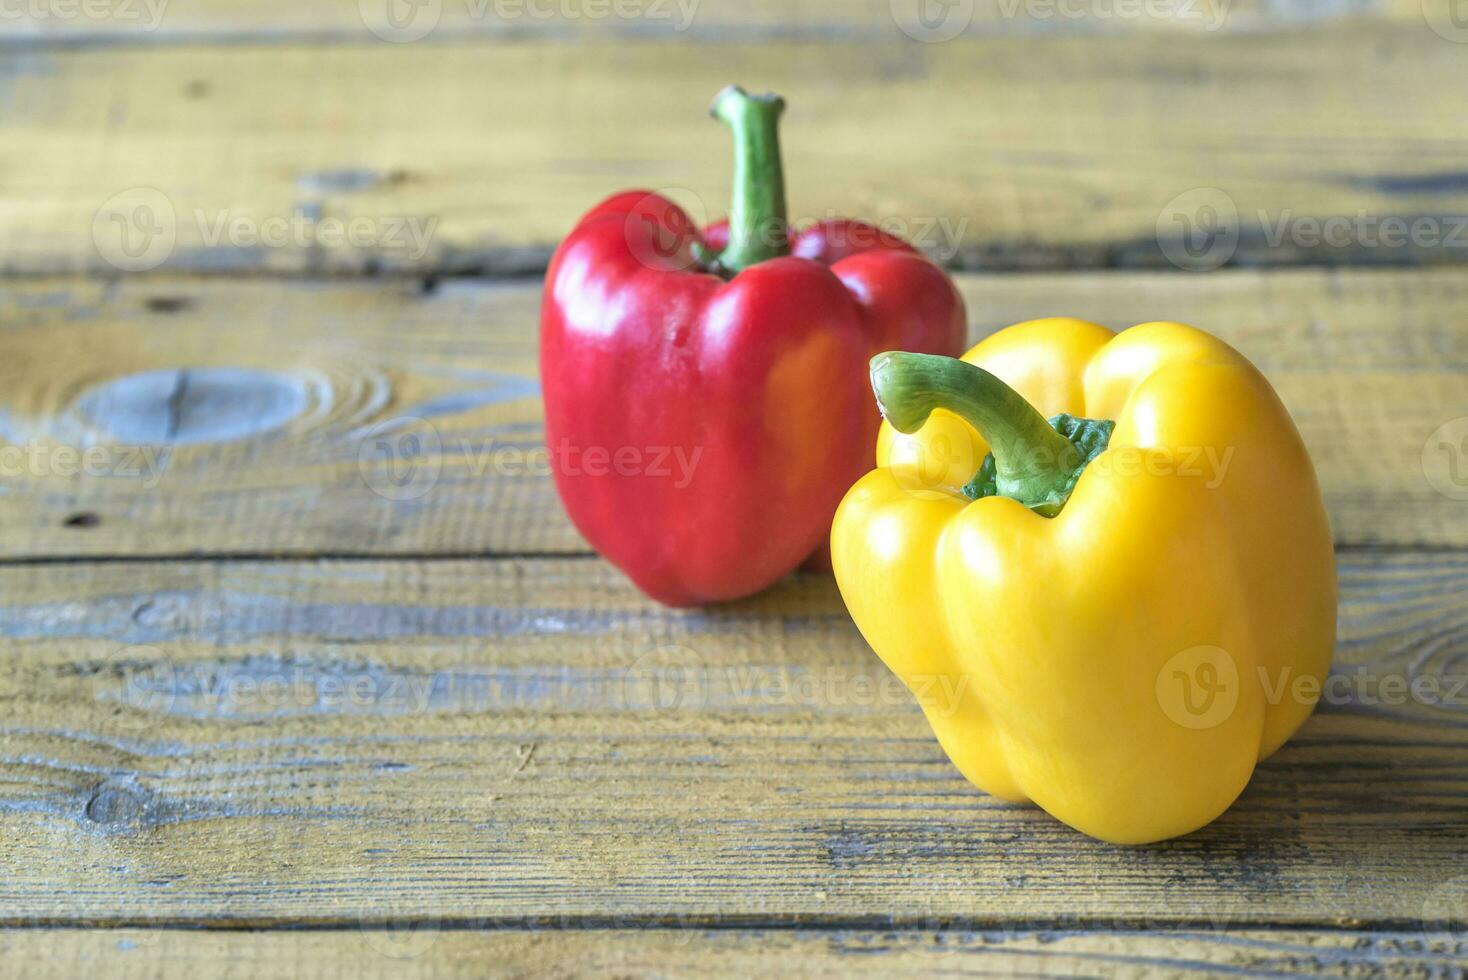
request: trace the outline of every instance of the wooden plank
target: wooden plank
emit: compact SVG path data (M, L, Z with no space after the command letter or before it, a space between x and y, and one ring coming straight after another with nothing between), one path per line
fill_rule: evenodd
M307 285L285 288L270 283L180 282L110 286L95 280L13 286L5 292L7 358L3 365L7 492L0 497L6 555L294 552L584 551L554 499L543 452L535 357L535 286L486 286L427 295L400 285Z
M66 980L82 974L117 977L234 976L479 978L491 969L498 976L614 975L620 977L704 975L745 976L932 976L936 972L984 976L1175 976L1187 970L1250 976L1385 977L1445 976L1468 967L1461 936L1406 933L1297 931L1159 932L1107 934L1065 932L1021 933L725 930L449 931L429 922L395 930L251 933L144 930L0 931L0 953L12 968L35 980Z
M0 553L7 557L202 554L388 554L581 553L586 547L561 513L547 474L535 376L538 285L449 282L426 293L413 284L146 278L112 284L64 279L12 283L1 291L0 444ZM1193 321L1236 344L1269 374L1297 419L1317 465L1338 542L1468 546L1468 514L1453 476L1453 423L1468 407L1468 278L1457 271L1298 271L1283 273L1240 271L1193 277L1163 274L963 275L974 339L1008 323L1058 313L1086 315L1115 327L1161 317Z
M1322 4L1311 0L1207 0L1159 3L1066 2L961 3L924 10L915 0L737 0L437 0L393 11L385 0L319 0L308 5L281 0L193 0L184 4L157 0L94 0L86 5L53 2L18 4L5 11L0 43L17 47L51 44L266 43L293 40L340 43L379 39L402 43L483 37L511 40L625 37L712 43L765 39L846 40L895 37L906 28L915 39L1034 33L1118 33L1141 30L1251 32L1342 20L1422 23L1424 6L1414 0L1362 0ZM1438 0L1427 0L1435 17L1449 12Z
M1087 840L1037 811L977 794L944 759L916 707L859 639L829 578L801 576L754 600L697 613L656 608L598 560L383 562L76 563L0 568L0 699L0 925L351 925L402 919L483 926L516 924L1010 929L1323 927L1410 930L1460 925L1468 886L1468 707L1462 654L1468 641L1468 553L1343 553L1339 656L1323 707L1217 823L1185 839L1136 849Z
M704 111L711 94L733 79L791 96L785 143L795 215L849 214L882 221L959 267L1157 266L1200 263L1458 263L1468 243L1468 184L1462 164L1468 121L1441 89L1460 69L1463 50L1419 20L1258 34L1146 32L1100 37L989 37L938 45L858 34L847 42L760 40L707 47L619 37L573 44L531 37L514 43L198 45L22 50L6 57L0 99L0 271L18 273L171 269L287 272L413 270L512 272L538 269L577 217L607 193L633 185L669 189L699 216L718 216L727 204L730 156L727 135Z

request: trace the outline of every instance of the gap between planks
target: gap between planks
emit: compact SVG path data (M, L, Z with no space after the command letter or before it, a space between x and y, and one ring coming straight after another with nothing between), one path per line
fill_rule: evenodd
M1185 970L1266 976L1280 975L1419 977L1424 969L1442 976L1465 962L1460 936L1381 932L1350 934L1315 931L1280 932L1249 930L1213 934L1172 931L1086 933L825 931L601 931L574 934L534 931L464 933L428 928L392 931L219 933L136 930L97 932L0 932L0 954L39 980L107 970L133 971L127 975L271 968L282 975L479 977L491 963L495 972L529 976L583 973L599 975L855 976L1020 975L1178 974Z
M551 552L455 552L451 551L411 553L341 552L232 552L224 554L179 553L175 554L106 554L75 556L0 557L0 568L13 567L85 565L215 564L223 562L260 563L379 563L385 560L417 563L454 562L578 561L601 560L600 554L587 548L583 551ZM1334 551L1337 556L1357 554L1468 554L1468 548L1456 545L1419 545L1388 543L1384 544L1335 544Z
M169 919L144 916L16 917L0 915L0 931L63 932L69 930L143 930L181 934L206 933L291 933L386 932L428 924L435 932L468 934L524 931L566 933L609 931L638 932L708 932L783 931L816 934L863 932L910 936L937 933L1020 933L1093 935L1186 933L1223 936L1241 931L1265 934L1285 934L1302 931L1346 937L1368 933L1397 934L1418 939L1430 934L1461 934L1468 945L1468 930L1457 913L1434 920L1410 917L1365 917L1348 921L1322 916L1303 916L1244 922L1222 927L1216 918L1168 917L1164 923L1148 916L986 916L941 915L909 918L902 915L795 914L775 916L734 912L690 915L542 914L444 917L428 913L406 912L387 917L369 915L333 917L294 914L280 919Z

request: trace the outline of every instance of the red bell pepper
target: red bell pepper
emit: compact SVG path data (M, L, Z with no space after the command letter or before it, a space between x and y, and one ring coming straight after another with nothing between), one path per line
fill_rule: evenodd
M547 273L541 320L541 370L549 454L560 497L586 540L654 599L676 607L732 599L759 592L825 549L832 516L846 489L870 467L879 418L870 401L867 362L884 349L961 355L967 330L963 300L945 273L902 240L860 222L830 219L794 233L788 228L777 129L784 101L730 87L719 94L712 112L732 129L736 145L734 195L729 222L700 231L683 210L664 196L637 190L614 195L588 213L559 247Z

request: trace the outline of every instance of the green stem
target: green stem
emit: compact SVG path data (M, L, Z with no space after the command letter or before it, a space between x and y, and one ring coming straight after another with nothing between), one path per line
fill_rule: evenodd
M1017 392L987 370L950 357L890 351L871 359L871 382L883 415L900 433L916 433L934 409L943 408L968 421L991 446L997 494L1013 498L1047 517L1058 513L1084 466L1100 450L1085 452L1059 431ZM1096 423L1109 438L1110 423Z
M722 269L733 274L760 262L785 255L789 252L787 215L782 165L778 137L778 120L786 104L776 95L751 96L739 86L728 86L717 95L711 113L730 127L735 145L733 193L729 218L729 242L716 261Z

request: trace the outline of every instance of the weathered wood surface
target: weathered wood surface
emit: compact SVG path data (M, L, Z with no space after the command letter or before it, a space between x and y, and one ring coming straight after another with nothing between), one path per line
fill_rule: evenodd
M409 283L288 283L167 278L128 279L109 285L96 280L44 279L0 286L0 429L5 492L0 495L0 549L5 557L202 554L440 554L581 553L586 547L563 515L547 474L536 382L538 284L446 283L428 293ZM1240 271L1193 277L1145 273L961 277L975 339L1006 323L1069 312L1117 326L1158 318L1189 320L1235 343L1269 375L1294 414L1316 461L1338 541L1345 544L1468 545L1468 489L1454 480L1464 432L1433 433L1468 414L1468 271L1302 270L1276 274Z
M1001 803L971 789L944 758L912 701L859 639L828 577L798 577L758 599L702 612L674 613L645 601L598 560L76 563L0 568L0 700L0 926L198 924L243 927L437 921L453 928L519 924L998 929L1316 927L1403 930L1460 928L1468 895L1468 558L1457 552L1343 553L1339 657L1323 709L1257 776L1237 804L1215 824L1185 839L1138 849L1090 841L1031 808Z
M1107 0L929 4L936 33L915 23L917 0L752 0L745 2L426 0L383 19L392 0L105 0L85 6L13 4L0 17L0 389L0 928L0 970L32 976L630 974L1172 974L1453 975L1468 959L1468 553L1468 397L1468 121L1447 95L1468 51L1452 0ZM1029 316L1071 312L1118 326L1163 316L1197 323L1234 342L1273 378L1311 446L1341 549L1342 635L1325 705L1218 823L1184 840L1115 849L972 790L944 759L914 705L857 636L828 577L796 576L762 597L699 613L661 610L590 555L562 516L545 475L535 371L536 273L576 215L615 187L664 187L702 218L725 208L730 149L703 107L728 80L790 95L786 143L796 215L881 217L956 268L1067 269L1063 274L963 275L974 337ZM1355 268L1181 275L1171 268L1303 263ZM457 272L514 273L519 281L439 281ZM385 273L401 279L320 281L318 273ZM254 279L179 277L194 271L263 274Z
M1436 18L1448 14L1443 0L1354 0L1326 3L1309 0L1176 0L1149 3L1073 2L958 2L922 7L918 0L486 0L433 0L392 10L386 0L318 0L307 4L283 0L195 0L168 3L163 0L94 0L88 16L77 3L15 4L0 23L0 46L189 43L265 43L289 40L344 44L380 39L401 43L488 38L508 40L534 39L653 38L671 42L714 42L800 40L832 42L897 38L905 26L919 39L1009 34L1098 34L1160 29L1204 33L1294 29L1332 21L1423 23L1424 7Z
M712 93L734 80L790 96L785 143L794 213L804 218L839 213L884 220L940 257L964 267L1169 266L1189 232L1235 228L1241 238L1190 238L1205 263L1458 263L1468 249L1468 185L1462 162L1468 119L1443 92L1465 63L1453 20L1435 32L1422 16L1367 25L1349 19L1310 31L1134 32L1096 37L985 37L925 45L892 30L817 41L756 39L680 44L623 36L416 43L304 43L22 48L6 54L0 89L0 271L17 273L167 269L296 272L387 270L536 271L578 215L613 190L634 185L670 189L699 216L718 216L727 205L730 158L727 133L704 112ZM1305 221L1339 220L1327 238Z
M8 967L34 980L68 980L81 974L127 978L179 974L227 978L264 975L370 978L425 977L448 978L572 976L918 976L1178 976L1188 971L1231 975L1412 978L1447 976L1468 966L1468 949L1459 936L1415 933L1287 931L1044 933L727 930L463 931L423 922L393 930L252 933L145 930L73 931L0 931L0 953Z

